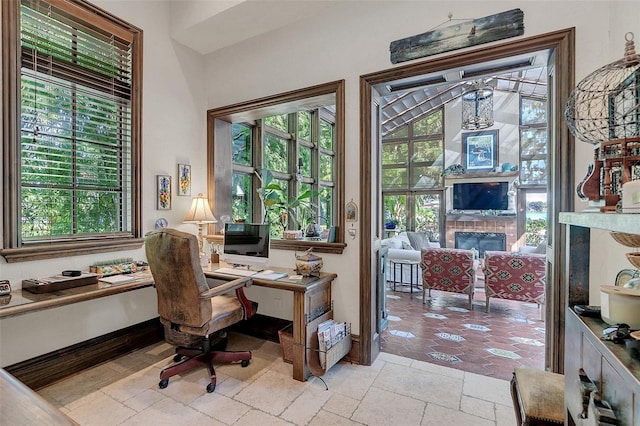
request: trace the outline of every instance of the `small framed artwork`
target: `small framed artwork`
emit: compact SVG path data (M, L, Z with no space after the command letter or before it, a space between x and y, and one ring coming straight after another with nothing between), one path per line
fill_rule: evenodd
M191 196L191 166L186 164L178 164L178 180L179 184L178 189L178 196Z
M346 204L346 221L349 222L353 222L357 221L357 206L353 200Z
M498 130L484 131L463 134L463 166L467 173L489 171L493 171L497 167L498 157Z
M156 175L157 187L157 210L170 210L172 202L171 185L171 176L167 175Z

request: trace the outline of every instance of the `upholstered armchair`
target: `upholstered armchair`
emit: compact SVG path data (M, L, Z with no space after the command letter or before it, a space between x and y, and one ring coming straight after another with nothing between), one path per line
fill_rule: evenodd
M538 304L540 306L545 305L546 254L497 251L484 251L484 264L486 307L486 313L490 308L490 298L499 298Z
M215 362L240 362L243 367L248 366L251 358L251 351L226 351L226 328L254 314L257 307L244 296L243 288L252 285L251 277L244 277L209 288L200 263L198 241L194 235L173 229L166 228L147 234L145 241L146 254L157 292L158 313L163 326L166 342L176 347L176 354L173 359L174 363L161 370L159 388L167 387L169 378L203 364L207 365L210 375L210 382L207 386L207 392L214 392L216 385Z
M446 248L430 248L421 250L421 262L423 290L422 295L423 299L423 303L425 303L427 289L430 297L431 289L464 294L468 295L469 303L469 309L472 309L472 301L474 293L474 287L476 280L476 275L474 261L475 252L470 250Z

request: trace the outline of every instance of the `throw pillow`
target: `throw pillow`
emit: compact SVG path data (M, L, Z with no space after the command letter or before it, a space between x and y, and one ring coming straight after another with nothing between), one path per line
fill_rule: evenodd
M536 246L535 253L542 254L546 254L546 251L547 245L546 241L542 241L537 247Z
M414 250L421 250L429 247L429 240L426 234L421 232L407 232L408 239L411 245Z

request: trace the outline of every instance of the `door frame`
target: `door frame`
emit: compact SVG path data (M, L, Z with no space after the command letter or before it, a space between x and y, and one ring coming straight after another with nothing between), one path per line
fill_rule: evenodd
M549 125L554 127L550 150L549 189L553 204L549 214L555 226L549 228L555 230L554 234L549 236L547 260L548 266L558 273L551 273L547 282L546 343L547 347L546 368L562 374L564 354L564 310L565 300L564 281L561 271L565 270L564 252L565 230L559 225L558 216L559 211L572 211L574 202L573 192L575 171L574 140L564 122L563 114L566 103L575 84L575 27L520 39L508 42L392 68L360 76L360 166L361 176L369 176L379 168L373 163L372 151L377 148L378 141L373 139L377 132L373 131L372 104L376 85L388 83L396 80L548 49L554 51L556 76L551 82L556 105L551 109ZM359 243L360 259L360 364L371 365L380 350L380 336L375 327L376 315L376 260L374 242L378 233L374 226L378 226L373 219L376 212L370 207L379 205L372 192L372 179L360 178L361 232Z

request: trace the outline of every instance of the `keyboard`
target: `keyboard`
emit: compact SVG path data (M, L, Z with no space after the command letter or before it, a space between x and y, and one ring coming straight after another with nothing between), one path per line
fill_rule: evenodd
M246 276L244 277L256 275L257 271L255 271L246 269L226 268L220 268L216 270L213 272L229 275Z

